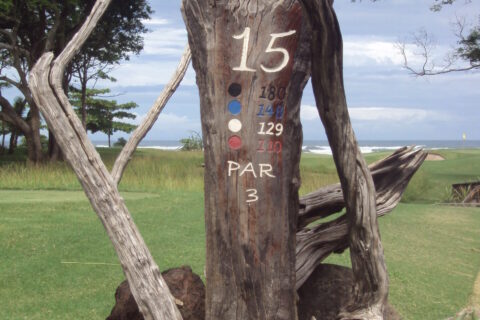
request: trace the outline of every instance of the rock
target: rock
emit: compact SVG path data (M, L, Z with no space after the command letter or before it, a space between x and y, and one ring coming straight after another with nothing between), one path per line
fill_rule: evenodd
M336 265L320 264L298 292L299 297L298 308L299 320L311 320L313 315L317 320L335 320L340 308L348 303L352 296L353 275L351 269ZM162 274L172 294L177 300L177 304L184 320L205 320L205 287L199 276L193 273L190 267L184 266L164 271ZM107 320L144 320L130 291L128 284L125 280L117 289L115 295L116 304ZM384 315L384 320L400 320L401 318L391 305L387 305Z
M313 315L318 320L335 320L342 306L345 306L352 297L353 274L351 269L342 266L327 264L321 264L315 270L302 287L298 291L299 298L298 307L299 320L311 320ZM387 303L384 314L384 320L401 320L400 315Z
M109 317L107 317L107 320L144 320L143 316L140 313L137 305L132 295L127 281L125 279L119 286L116 290L115 295L115 299L116 303Z
M200 277L192 272L191 268L186 266L170 269L161 273L168 286L172 295L176 298L176 302L184 320L201 320L205 319L205 287ZM106 320L144 320L132 295L127 281L123 281L116 290L115 297L116 303L110 315Z

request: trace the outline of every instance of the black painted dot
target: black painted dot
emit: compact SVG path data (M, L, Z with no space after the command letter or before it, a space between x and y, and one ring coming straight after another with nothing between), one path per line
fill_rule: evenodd
M234 97L236 97L240 95L242 90L242 88L240 84L236 83L233 83L229 86L228 90L229 94Z

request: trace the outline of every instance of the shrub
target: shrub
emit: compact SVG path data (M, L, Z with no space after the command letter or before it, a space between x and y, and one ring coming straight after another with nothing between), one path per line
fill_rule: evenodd
M181 149L182 151L186 151L203 150L203 142L202 138L198 132L194 131L193 130L190 136L191 137L185 138L180 140L180 143L183 145Z
M127 142L125 138L121 137L114 143L114 147L121 147L125 146Z

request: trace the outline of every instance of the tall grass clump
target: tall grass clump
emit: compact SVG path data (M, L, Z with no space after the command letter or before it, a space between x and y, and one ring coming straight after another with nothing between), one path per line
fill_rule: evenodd
M125 170L120 186L120 190L127 191L139 191L153 193L172 190L199 191L203 190L203 152L177 152L141 149L137 151ZM25 161L16 161L0 162L0 189L52 190L82 190L81 186L72 170L66 162L45 163L36 165L30 164ZM116 157L120 150L119 148L104 148L98 149L108 169L111 170Z
M337 183L339 182L338 176L331 156L315 155L314 154L302 153L300 165L301 184L300 193L302 195L312 192L326 185Z
M199 191L203 190L203 176L204 172L203 163L203 152L176 152L168 151L148 150L145 152L143 151L130 162L125 172L120 185L120 190L134 191L154 192L164 190L172 190Z
M11 162L11 163L0 165L0 189L16 189L39 190L81 190L81 187L72 169L65 163L61 162L33 165L26 162Z
M427 175L424 171L420 170L412 177L402 197L401 201L405 203L422 202L426 202L425 196L431 188L431 183Z

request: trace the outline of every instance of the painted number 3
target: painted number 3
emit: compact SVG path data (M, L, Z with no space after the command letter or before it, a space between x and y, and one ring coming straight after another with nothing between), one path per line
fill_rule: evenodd
M278 72L284 69L287 65L290 59L289 52L284 48L277 47L275 48L273 47L276 39L286 37L295 34L297 30L289 30L291 31L280 33L272 33L270 42L267 47L265 51L267 53L272 53L277 52L283 54L283 59L281 63L277 66L272 68L266 67L262 64L260 66L263 71L269 73L273 73ZM249 43L251 29L247 26L242 34L233 36L234 39L243 39L243 45L240 64L238 67L234 67L233 70L238 71L254 72L257 70L247 67L247 58Z
M255 189L248 189L246 190L248 198L246 201L248 203L250 203L258 201L259 197L258 199L257 190Z

